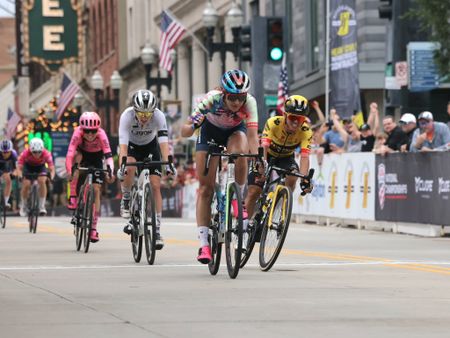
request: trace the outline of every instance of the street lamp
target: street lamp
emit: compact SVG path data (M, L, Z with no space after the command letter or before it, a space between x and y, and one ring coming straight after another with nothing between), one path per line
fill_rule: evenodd
M95 97L96 105L98 109L105 108L106 126L105 130L109 136L111 133L111 108L114 108L117 112L119 109L119 92L122 86L123 81L118 71L116 70L113 72L110 78L110 87L113 91L112 98L109 88L103 88L104 84L104 81L102 76L97 69L91 77L91 86L95 91Z
M141 51L141 59L146 71L146 88L149 89L154 85L156 88L157 99L158 108L161 108L161 92L162 86L167 86L169 93L171 92L172 76L170 72L167 75L167 77L161 77L159 66L159 56L155 50L147 43ZM151 77L151 72L154 64L157 68L157 77ZM176 54L175 50L172 50L170 56L172 60L172 63L174 63L176 58Z
M240 51L240 40L239 42L240 33L243 22L243 13L239 5L233 0L232 6L226 15L225 19L226 23L231 29L233 37L233 42L225 42L225 32L224 27L220 27L221 38L221 42L214 42L213 39L215 29L219 20L219 16L216 10L209 0L203 12L203 24L207 31L206 46L208 50L209 60L212 61L213 54L216 52L220 53L222 68L222 73L225 73L225 68L226 52L232 52L236 61Z

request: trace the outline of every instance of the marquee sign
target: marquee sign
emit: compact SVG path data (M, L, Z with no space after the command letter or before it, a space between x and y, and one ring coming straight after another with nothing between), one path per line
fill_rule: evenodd
M49 72L54 73L63 65L70 62L75 62L81 59L82 53L82 39L83 35L82 26L82 15L81 0L23 0L23 6L24 48L25 62L29 62L33 61L39 63L45 67Z

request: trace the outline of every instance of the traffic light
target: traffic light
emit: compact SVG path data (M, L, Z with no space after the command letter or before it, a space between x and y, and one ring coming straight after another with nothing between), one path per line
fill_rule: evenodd
M251 61L251 53L252 55L251 46L251 27L249 26L244 26L241 28L240 35L240 57L241 61Z
M281 62L283 55L284 51L283 34L283 18L273 17L269 17L267 20L267 60L271 62Z
M392 0L379 0L383 3L378 7L379 14L379 18L392 20Z

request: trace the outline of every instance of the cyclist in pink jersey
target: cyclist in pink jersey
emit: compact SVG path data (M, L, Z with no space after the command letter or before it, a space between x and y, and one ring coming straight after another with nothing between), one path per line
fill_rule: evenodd
M55 175L55 170L51 153L44 148L44 144L42 140L38 138L34 138L29 143L29 148L24 151L20 156L18 160L17 173L18 178L23 177L21 195L20 216L23 217L27 215L26 204L28 197L32 179L34 178L29 174L38 174L39 194L39 211L41 215L46 215L45 200L46 202L47 189L46 185L47 179L47 173L46 164L50 172L50 177L53 179Z
M88 167L103 168L103 158L111 171L111 176L106 176L106 181L111 184L114 180L112 173L114 169L112 154L108 138L104 130L100 128L101 120L97 113L93 112L84 112L80 118L80 127L75 130L70 142L66 160L66 169L70 183L70 194L68 208L72 210L76 209L77 205L77 192L85 178L78 176L78 172L73 173L72 169L75 163L79 163L83 167ZM95 207L92 228L90 236L91 242L97 242L99 238L97 227L98 216L100 211L100 207L101 187L105 178L104 172L99 175L94 177Z

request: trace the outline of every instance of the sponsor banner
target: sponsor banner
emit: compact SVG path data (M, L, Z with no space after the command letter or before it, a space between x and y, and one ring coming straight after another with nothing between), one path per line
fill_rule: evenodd
M293 214L312 215L333 217L349 219L354 219L375 220L375 214L374 208L375 200L375 155L371 153L348 153L344 154L327 154L324 156L322 166L318 165L316 156L311 154L310 158L311 168L315 168L315 174L313 179L314 189L312 193L304 197L300 196L300 189L297 187L294 194Z
M450 192L450 173L448 169L450 165L450 153L446 152L391 154L385 157L377 156L376 161L376 200L375 207L377 220L443 225L450 225L450 210L449 206Z

